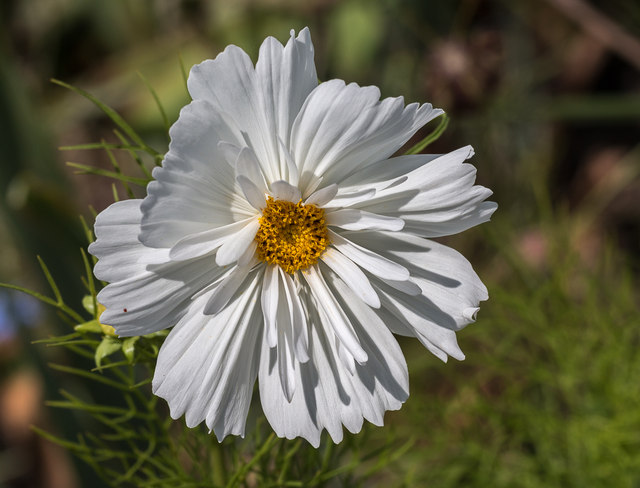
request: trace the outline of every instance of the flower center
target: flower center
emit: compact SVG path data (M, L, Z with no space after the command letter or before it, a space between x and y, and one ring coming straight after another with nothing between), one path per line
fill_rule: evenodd
M316 263L319 258L329 244L328 231L325 222L323 209L311 204L305 205L300 201L295 204L289 201L277 200L267 196L266 205L259 220L260 226L255 238L257 245L257 252L260 259L270 264L277 264L286 272L291 274L298 270L306 268Z

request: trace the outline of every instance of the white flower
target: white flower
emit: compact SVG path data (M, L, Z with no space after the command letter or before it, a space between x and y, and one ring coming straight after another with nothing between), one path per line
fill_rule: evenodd
M484 201L492 192L475 184L475 167L463 162L474 154L470 146L447 154L390 157L422 126L444 112L429 105L405 104L402 97L380 100L380 90L334 79L318 85L309 31L305 28L284 47L272 37L263 42L255 69L245 51L231 45L215 59L193 66L187 84L193 99L170 130L171 143L161 168L155 168L146 199L116 202L98 216L90 252L99 258L94 275L109 283L97 297L106 307L100 321L114 326L120 336L140 335L175 326L161 348L153 381L153 393L167 400L173 419L185 415L188 427L204 421L220 440L230 434L242 436L256 378L263 410L277 435L288 438L302 436L316 447L325 428L336 443L343 439L342 425L355 434L366 420L382 426L385 411L399 409L408 396L408 374L404 357L392 333L417 337L436 357L464 359L454 333L474 320L479 301L488 299L487 291L465 258L455 251L428 238L453 234L487 221L497 205Z

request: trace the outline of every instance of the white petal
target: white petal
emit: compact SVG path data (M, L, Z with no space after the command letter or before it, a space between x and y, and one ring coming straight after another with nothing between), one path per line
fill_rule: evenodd
M459 348L455 332L451 327L454 323L453 320L422 296L417 297L396 293L382 285L378 289L383 307L390 312L398 320L402 321L407 326L426 338L432 343L447 354L459 360L463 360L465 356Z
M280 276L284 286L283 289L289 311L289 318L291 325L294 349L297 361L303 363L309 360L309 348L308 327L306 313L304 309L293 279L289 274L285 273L280 270Z
M322 207L332 200L336 195L338 191L338 186L335 184L333 184L328 186L321 189L315 191L305 200L305 204L312 204L317 206Z
M233 263L239 260L251 245L259 228L259 220L256 218L248 223L245 227L226 239L225 243L217 250L215 261L220 266L225 266Z
M374 160L371 163L361 167L350 176L344 179L340 184L341 189L346 192L350 192L357 191L363 188L373 188L377 191L405 182L413 171L423 166L429 162L442 156L437 154L420 154L416 155L407 155L381 160ZM424 180L419 183L426 183Z
M409 279L410 275L409 271L403 266L352 242L338 234L330 230L329 233L331 245L359 266L376 276L386 279L401 281L405 281Z
M276 319L277 315L278 305L280 299L279 292L279 286L278 265L267 265L265 268L261 297L261 302L263 315L265 326L265 336L268 346L272 348L277 345L277 323Z
M297 187L299 180L299 174L298 169L289 151L280 138L278 138L279 148L281 154L281 158L285 159L286 168L286 172L283 167L282 173L286 175L283 179L293 185Z
M397 410L408 396L408 377L406 364L398 344L381 320L343 285L337 282L334 291L357 328L369 357L367 364L362 366L354 364L353 375L339 358L340 353L333 339L332 327L327 321L319 319L318 311L312 307L310 311L313 322L318 325L311 329L310 346L313 360L299 366L296 372L296 391L290 403L283 394L279 377L274 366L273 351L263 345L259 376L260 398L266 417L278 435L290 439L300 436L305 438L315 447L319 446L321 431L326 428L335 443L343 439L342 425L355 434L362 428L363 418L382 426L384 411Z
M372 402L367 405L373 407L370 411L364 410L365 418L377 425L382 425L384 411L388 409L398 409L403 401L408 397L408 375L407 368L402 351L384 323L377 316L375 311L356 300L353 291L344 283L330 276L326 279L339 301L342 308L356 326L361 337L363 346L369 353L370 358L366 365L357 365L355 369L370 393L360 392L368 401L371 394L371 390L381 386L385 396L384 401L386 405L382 408L381 402ZM373 375L379 381L379 385L374 386L373 382L364 380L364 376ZM362 406L369 402L361 402Z
M474 271L469 262L459 253L453 249L433 241L404 233L372 232L350 233L349 238L407 267L411 273L412 279L421 289L421 294L408 303L416 302L415 308L424 310L425 316L444 327L459 330L473 321L479 302L488 299L487 289Z
M204 315L213 315L217 314L227 305L229 301L237 291L246 278L249 272L249 268L242 266L235 266L217 285L211 292L203 311Z
M360 202L357 206L362 209L379 214L403 219L405 223L404 231L427 237L436 237L458 233L488 220L497 207L496 203L483 201L491 195L491 191L481 186L474 186L476 169L471 165L463 162L474 153L472 148L468 146L434 159L425 159L426 163L411 171L403 182L377 191L376 196L366 201Z
M240 153L242 149L242 147L232 143L226 141L222 141L218 143L218 149L230 166L234 167Z
M310 288L314 297L318 303L322 304L322 311L325 313L334 333L340 340L343 345L351 354L358 363L362 364L367 361L367 354L362 348L351 323L340 308L321 275L315 266L312 266L302 272L302 273Z
M309 30L305 27L296 38L292 35L285 47L272 37L266 38L261 47L256 68L257 81L269 133L274 137L273 145L279 138L285 147L289 147L291 128L294 120L308 95L318 84L314 60L314 50L309 34ZM286 178L284 165L275 163L287 163L283 152L282 159L271 163L280 170L270 181ZM295 185L297 181L286 179Z
M188 314L179 322L166 339L159 353L153 381L153 392L168 401L171 415L175 420L184 414L188 426L193 427L204 421L220 441L230 434L243 436L258 366L258 339L262 336L260 313L257 304L258 287L260 276L255 274L247 280L242 292L237 294L228 305L216 316L203 315L203 308L209 296L205 295L195 301Z
M258 210L262 210L266 206L265 193L255 184L248 178L246 176L240 175L236 179L247 201L254 209Z
M293 335L292 324L290 318L290 309L285 300L280 300L277 316L277 354L278 368L282 390L286 398L290 402L295 392L295 376L296 364L293 340Z
M289 275L283 272L279 266L267 265L265 272L261 299L263 314L265 322L265 342L272 348L276 348L275 360L277 360L281 386L286 398L290 401L295 391L295 371L299 362L308 362L308 334L305 314L295 289L293 281Z
M375 160L385 159L398 150L418 129L443 112L427 104L419 108L416 103L405 107L403 98L379 100L381 92L375 87L360 87L355 84L346 85L340 80L332 80L321 84L309 95L293 125L291 143L294 158L302 168L300 186L304 192L313 175L325 177L325 183L338 183L358 168Z
M236 157L228 159L229 154L226 149L221 147L225 144L240 146L244 140L242 133L243 128L233 123L225 112L216 109L215 105L206 100L194 100L181 109L178 119L171 127L169 131L170 139L169 152L177 157L188 170L201 172L205 175L215 177L218 170L228 170L224 166L218 169L218 164L225 162L231 166Z
M260 263L260 259L256 256L257 247L257 243L254 239L250 244L245 251L239 258L237 262L238 265L251 269Z
M168 250L145 247L138 239L142 214L140 210L141 200L132 199L116 202L99 214L96 219L95 226L96 241L89 246L89 252L99 259L94 269L94 273L99 280L111 282L124 280L134 275L144 272L148 264L155 264L168 262Z
M320 258L326 264L353 290L356 295L368 305L374 308L380 308L380 300L365 274L349 259L341 253L334 249L328 247Z
M383 216L360 210L347 208L333 211L326 213L326 219L327 225L339 227L346 230L377 230L398 231L402 229L405 222L401 219Z
M383 307L390 311L396 320L400 320L428 347L433 351L426 341L439 350L458 359L465 358L455 339L455 332L474 321L479 302L488 299L486 287L482 283L466 259L456 251L441 244L401 232L396 233L380 232L360 232L349 237L381 254L402 264L410 270L412 276L411 280L420 287L421 293L413 297L397 292L384 284L375 284L381 298Z
M301 188L305 189L313 175L322 176L330 162L322 163L325 156L353 125L359 114L379 101L380 93L377 87L360 87L354 83L347 85L341 80L331 80L317 86L306 99L293 125L291 139L292 153L301 170Z
M290 184L285 181L280 180L273 182L270 186L272 195L277 199L287 201L294 203L298 203L301 199L301 195L300 190L296 187Z
M307 198L319 188L322 182L323 178L322 176L318 176L312 175L302 194L304 198ZM300 188L300 184L298 183L298 187Z
M112 282L98 293L98 301L107 308L101 316L101 321L114 327L119 336L142 335L173 326L178 319L185 313L192 295L217 279L222 271L215 263L204 260L195 260L188 262L182 262L148 266L148 270L132 276L124 280Z
M179 119L170 130L172 141L161 167L154 168L153 173L154 180L147 187L147 195L142 204L143 215L140 238L143 243L150 247L171 247L184 236L231 223L249 216L252 210L238 192L233 169L225 154L218 145L221 140L233 140L237 137L222 118L208 102L202 100L193 102L181 110Z
M343 346L339 339L336 337L334 342L338 358L344 367L351 375L355 375L356 369L355 365L356 363L354 358Z
M188 81L189 92L194 100L206 100L214 107L214 111L224 114L228 124L242 129L243 139L237 141L239 146L250 145L255 152L268 182L277 179L277 175L274 171L273 164L278 158L276 142L267 120L274 116L266 113L255 70L251 61L246 53L234 45L228 47L213 60L208 60L194 66L191 70ZM231 142L237 142L230 139L222 139Z
M95 227L97 239L88 250L99 259L95 269L96 277L112 282L98 293L98 301L107 308L101 316L101 322L114 326L120 336L142 335L173 326L186 312L193 295L217 279L223 272L210 260L195 260L185 263L170 263L167 249L146 248L137 238L141 221L140 200L129 200L115 203L98 216Z
M448 211L441 212L438 216L435 212L427 215L419 213L414 214L400 213L398 216L403 219L406 223L404 230L423 237L439 237L456 234L468 229L489 221L491 217L498 207L497 203L480 201L486 199L490 194L490 190L485 193L483 188L483 194L479 195L473 202L467 202L467 205L454 212Z
M377 191L373 188L362 188L352 192L346 192L339 189L335 197L324 205L325 208L336 208L347 207L368 201L373 198Z
M253 150L248 147L243 147L238 154L235 165L236 171L236 176L242 175L251 181L258 189L262 194L266 193L266 183L260 167L260 164Z
M255 219L251 218L241 221L207 230L196 234L186 236L176 243L171 249L169 253L170 258L175 261L186 260L205 255L219 248L228 238L244 228L247 225Z
M431 342L420 332L403 320L400 320L386 309L382 307L376 310L377 314L388 327L395 334L411 337L417 337L424 346L434 355L445 363L448 361L448 354Z
M463 310L462 315L467 319L471 321L475 321L478 313L480 309L480 307L468 307Z
M414 282L412 277L410 280L402 281L398 281L387 279L381 279L392 288L401 292L402 293L414 296L420 295L422 292L421 288Z

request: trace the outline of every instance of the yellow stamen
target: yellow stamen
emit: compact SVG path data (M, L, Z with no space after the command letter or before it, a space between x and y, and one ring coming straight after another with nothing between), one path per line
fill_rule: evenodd
M260 259L270 264L277 264L287 273L292 274L296 271L307 268L315 264L329 244L328 232L325 221L323 209L311 204L305 205L300 201L295 204L288 201L278 200L268 197L260 221L260 226L255 238L257 245L257 252Z

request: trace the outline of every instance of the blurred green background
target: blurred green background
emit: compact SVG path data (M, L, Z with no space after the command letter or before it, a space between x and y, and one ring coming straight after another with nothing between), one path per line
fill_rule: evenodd
M475 146L479 183L493 189L500 207L490 224L444 240L467 256L489 288L491 299L483 305L478 322L458 335L467 361L442 364L415 341L401 340L409 365L412 395L401 411L387 414L384 429L372 429L372 435L401 443L413 436L416 446L368 482L371 486L640 487L640 177L640 3L633 0L379 0L1 0L0 17L0 281L46 291L35 257L41 254L62 289L66 302L77 309L83 294L80 248L86 245L78 214L92 222L91 206L99 212L113 200L111 182L104 178L75 174L65 161L110 167L104 151L57 151L60 146L100 141L117 142L112 123L84 99L48 81L54 77L89 91L116 109L161 153L167 149L166 131L154 101L137 71L155 88L171 123L187 100L180 68L214 56L230 43L240 45L255 61L260 43L269 34L285 42L291 28L311 27L319 76L380 86L383 96L404 95L407 101L430 102L445 109L452 118L447 132L428 152L445 152L467 144ZM35 338L64 333L67 326L19 294L0 289L0 487L60 487L101 486L88 469L28 430L33 423L73 437L80 420L42 406L68 379L52 374L45 364L62 353L28 344ZM126 153L116 154L125 174L137 169Z

